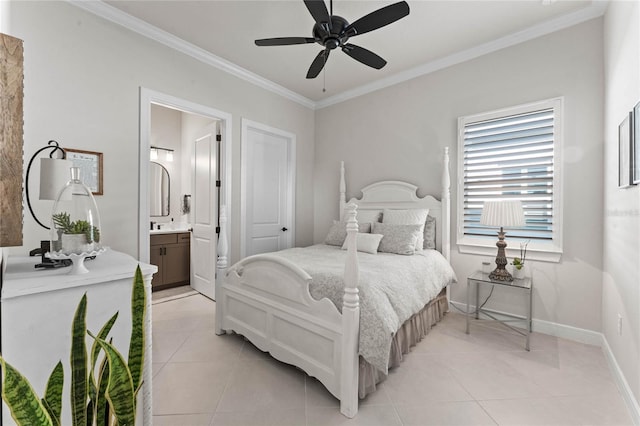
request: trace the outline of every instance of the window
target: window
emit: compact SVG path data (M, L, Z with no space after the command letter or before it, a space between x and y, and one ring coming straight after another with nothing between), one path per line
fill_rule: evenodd
M558 261L562 251L561 236L560 159L562 132L562 98L551 100L460 118L458 122L459 137L458 242L461 252L483 254L495 254L496 229L480 225L480 218L484 201L496 199L514 199L522 201L526 221L525 227L506 229L508 249L519 250L519 242L529 241L528 258L541 260ZM510 252L507 257L512 257L515 252Z

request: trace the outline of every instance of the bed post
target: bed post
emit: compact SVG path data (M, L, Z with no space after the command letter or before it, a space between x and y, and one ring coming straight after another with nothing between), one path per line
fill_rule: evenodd
M450 261L450 250L451 246L450 241L451 236L450 231L451 218L450 217L450 183L449 160L449 147L445 147L443 163L442 186L442 253L447 260Z
M221 205L219 219L220 231L218 239L217 250L216 276L215 283L215 298L218 302L216 312L216 319L215 332L219 335L223 334L222 326L223 320L223 311L222 307L223 301L221 300L222 288L228 264L228 248L227 233L226 229L227 225L226 205Z
M347 206L346 218L347 240L347 257L345 266L344 281L345 287L344 291L342 315L342 328L341 381L340 387L341 413L350 418L354 417L358 410L358 356L359 334L359 304L357 246L357 237L358 227L356 217L357 204L351 203Z
M344 218L346 200L346 191L345 176L344 161L341 161L340 172L340 184L339 189L340 193L339 204L339 217L342 222Z

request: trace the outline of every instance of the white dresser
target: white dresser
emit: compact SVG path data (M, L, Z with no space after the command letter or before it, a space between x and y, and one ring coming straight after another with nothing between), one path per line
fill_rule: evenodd
M87 329L96 334L115 312L119 312L117 320L110 334L116 347L127 360L131 328L131 295L133 278L138 261L123 253L109 250L92 260L84 261L89 273L80 275L67 275L70 267L55 269L35 269L34 265L40 261L40 257L9 257L6 270L3 275L0 299L0 350L6 361L15 367L29 380L37 394L42 398L48 377L56 364L61 360L64 368L64 379L62 415L62 424L71 424L69 394L71 373L70 368L71 325L76 308L83 294L87 292ZM146 291L146 343L143 390L139 393L137 424L151 425L151 278L158 269L154 265L140 264L144 278ZM15 424L8 409L3 403L2 418L3 426ZM93 340L87 336L87 346L90 351Z

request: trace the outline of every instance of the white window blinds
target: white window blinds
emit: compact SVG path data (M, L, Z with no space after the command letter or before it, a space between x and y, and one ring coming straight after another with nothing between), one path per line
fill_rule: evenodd
M484 201L495 199L508 199L521 200L525 212L526 226L508 230L509 236L519 238L541 241L552 240L554 235L554 166L555 110L551 107L477 121L463 122L462 136L463 140L463 232L465 236L489 236L495 238L496 232L494 228L483 227L480 223L480 218Z

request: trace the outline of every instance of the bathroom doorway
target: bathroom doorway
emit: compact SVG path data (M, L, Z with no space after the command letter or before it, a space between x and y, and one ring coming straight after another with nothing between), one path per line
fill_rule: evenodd
M215 299L215 278L217 261L217 228L220 207L230 204L231 182L230 171L231 159L231 115L226 113L165 94L141 88L140 99L139 250L139 258L142 262L153 263L160 268L154 279L153 288L161 289L189 282L194 289L211 299ZM150 189L150 168L160 166L166 175L154 187L154 195Z

